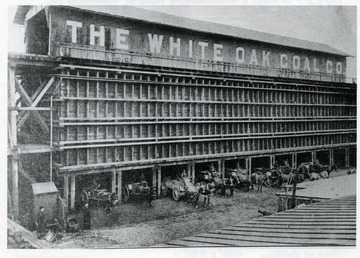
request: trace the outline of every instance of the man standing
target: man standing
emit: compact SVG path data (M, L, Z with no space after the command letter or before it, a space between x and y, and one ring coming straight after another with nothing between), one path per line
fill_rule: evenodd
M37 232L38 236L39 239L46 235L46 220L44 211L45 209L42 205L41 207L40 205L39 210L36 223L37 228Z
M89 207L89 203L85 203L85 205L83 211L83 229L86 230L91 228L91 216Z

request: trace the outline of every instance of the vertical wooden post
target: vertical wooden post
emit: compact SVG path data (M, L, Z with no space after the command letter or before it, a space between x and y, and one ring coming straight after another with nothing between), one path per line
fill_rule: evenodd
M217 167L217 171L221 173L222 173L222 160L218 160L217 163L218 163Z
M12 157L12 199L13 211L14 219L17 220L19 215L19 210L18 191L18 171L19 167L18 160L19 156L13 154Z
M345 164L346 168L349 168L350 167L349 156L349 148L345 148Z
M71 175L70 182L70 200L71 210L74 210L75 208L75 175Z
M152 187L154 190L157 186L157 179L156 170L156 166L154 166L152 170Z
M119 203L121 202L122 198L122 172L121 170L117 170L117 186L118 190L117 194Z
M157 168L157 183L158 181L157 189L157 193L159 197L161 194L161 168L159 165Z
M316 151L312 151L311 154L311 162L314 163L315 161L316 155Z
M191 165L189 162L187 165L187 176L190 178L192 178L192 172Z
M117 187L116 182L116 177L117 173L116 175L116 170L114 170L110 173L112 173L112 181L111 188L111 192L114 193L116 192L116 185Z
M191 162L191 167L192 179L194 183L195 181L195 171L196 173L195 168L195 162Z
M270 169L273 169L274 168L275 160L275 155L270 155Z
M330 169L334 164L334 151L335 150L331 149L329 151L329 163Z
M292 168L295 169L297 168L297 166L296 153L292 153Z
M16 104L16 98L15 93L16 95L15 82L15 71L14 67L9 67L8 82L8 87L9 92L8 92L10 112L10 121L11 135L10 133L13 148L16 149L17 147L17 129L16 122L17 111L15 110ZM18 171L19 167L18 160L19 156L13 154L11 158L12 158L12 197L13 213L15 220L18 219L19 211L18 188Z
M223 158L221 161L222 176L224 179L225 177L225 169L226 169L225 165L225 161Z
M69 177L68 175L64 175L64 179L63 192L64 197L66 205L67 205L67 206L69 210Z

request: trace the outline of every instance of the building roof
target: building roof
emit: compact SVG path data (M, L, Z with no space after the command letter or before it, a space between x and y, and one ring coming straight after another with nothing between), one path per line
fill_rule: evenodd
M31 184L33 191L34 194L36 195L48 193L54 193L58 192L58 190L53 182L45 182L43 183L35 183Z
M186 29L201 32L227 36L256 41L272 44L303 49L320 52L343 56L351 56L326 44L309 41L262 32L242 28L238 27L197 20L148 10L137 8L130 6L84 6L86 5L79 6L73 5L75 6L60 6L66 8L79 9L96 13L133 19L163 25ZM20 24L24 24L26 14L29 10L29 6L19 6L14 19L14 23Z

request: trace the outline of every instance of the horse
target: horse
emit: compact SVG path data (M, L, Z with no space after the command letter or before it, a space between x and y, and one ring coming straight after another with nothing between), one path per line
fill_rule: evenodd
M197 185L192 184L191 179L187 177L183 177L182 179L184 183L185 193L185 203L187 203L187 202L191 204L197 198L198 198L199 193L199 189L202 187L202 183L195 184Z
M237 168L235 169L227 169L225 172L225 177L228 178L233 177L235 178L234 183L234 187L236 187L238 189L243 186L245 187L247 193L249 190L251 185L251 181L248 177L248 171L245 169Z
M213 186L213 184L209 183L200 182L195 185L195 186L198 191L196 195L194 196L195 208L198 208L199 202L199 197L202 195L204 198L204 204L205 208L206 206L210 207L210 198L213 196L215 189Z
M266 173L263 174L261 171L257 171L251 174L251 183L252 189L254 189L254 185L257 185L257 192L262 192L262 187L266 179L267 181L268 177L268 174Z
M303 164L302 162L298 168L298 172L301 174L303 174L305 179L307 178L313 180L321 178L329 178L331 172L333 171L337 171L337 167L336 165L328 166L329 165L314 164L311 162L304 162ZM314 175L310 175L314 173L315 173L319 175L319 177L318 177Z

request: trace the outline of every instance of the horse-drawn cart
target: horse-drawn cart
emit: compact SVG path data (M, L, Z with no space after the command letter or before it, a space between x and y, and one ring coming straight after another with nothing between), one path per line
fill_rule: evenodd
M123 189L122 194L122 200L124 203L128 202L130 198L135 198L139 199L149 198L149 197L151 194L151 188L146 180L143 180L143 181L135 183L127 184L121 189Z
M83 204L87 202L90 203L96 203L98 207L103 206L109 205L114 205L118 204L118 200L117 195L118 194L110 192L105 189L83 189L81 193L81 200Z
M170 177L167 177L163 179L162 184L162 189L161 194L162 196L166 196L170 191L172 195L172 196L175 201L179 201L182 197L186 197L190 199L194 198L198 195L198 191L201 185L200 183L195 186L196 185L193 185L188 177L179 177L175 179L171 179Z

